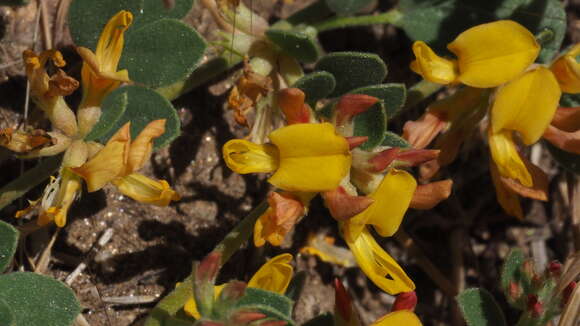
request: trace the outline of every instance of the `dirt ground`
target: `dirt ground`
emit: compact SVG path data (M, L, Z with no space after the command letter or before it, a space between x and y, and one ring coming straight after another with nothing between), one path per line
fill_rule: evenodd
M168 181L182 196L182 200L167 207L145 206L121 195L112 188L83 196L73 207L66 227L57 232L48 267L42 272L64 281L81 262L89 266L70 284L83 306L83 315L89 324L113 326L139 325L156 302L189 274L192 262L205 256L237 222L264 198L270 188L262 176L233 174L221 160L221 147L227 140L244 135L245 130L235 124L231 113L223 108L224 100L233 81L232 74L226 74L175 101L182 124L182 135L168 147L155 153L143 173ZM455 181L452 197L431 211L409 211L403 227L412 237L426 259L458 286L486 286L499 300L504 300L497 286L501 261L513 245L525 248L541 265L553 259L563 260L573 251L565 173L558 168L540 144L532 148L539 164L550 176L550 201L546 203L526 201L526 221L521 222L504 214L497 204L488 169L488 154L479 133L465 146L458 160L443 173ZM336 276L346 280L367 324L389 311L394 298L383 293L356 268L345 268L325 263L312 256L297 255L295 261L296 270L308 273L305 290L295 310L295 318L300 323L334 308L332 279ZM0 128L17 126L22 119L26 84L20 57L22 51L33 44L37 1L20 8L0 7L0 19L2 23L0 50ZM323 33L320 40L327 51L353 50L376 52L389 64L389 82L404 82L409 86L419 79L408 70L411 41L400 31L388 25ZM309 232L323 232L338 238L336 224L328 215L320 200L315 200L309 214L282 248L255 248L251 246L237 253L224 268L220 277L224 281L233 278L247 280L266 258L287 250L294 253L304 245ZM439 288L421 267L424 262L420 255L404 249L392 239L386 239L381 243L402 265L416 284L419 301L416 311L425 325L451 324L457 317L452 298ZM45 0L47 16L41 19L36 48L42 49L50 45L62 50L70 63L70 74L78 76L80 64L74 55L64 16L67 0ZM285 16L313 1L296 0L291 4L280 1L253 0L252 5L259 14L272 20ZM21 162L0 151L0 185L6 184L22 171L34 166L36 162ZM198 3L185 20L210 40L216 28L209 16ZM34 261L56 230L51 228L32 233L23 253ZM579 5L573 2L568 5L570 16L570 31L566 42L580 42ZM398 133L404 121L418 118L425 106L420 105L398 117L389 127ZM17 201L0 212L3 220L14 221L11 216L25 203ZM111 240L101 248L95 243L107 229L114 233ZM119 303L119 297L132 296L137 304ZM43 188L38 188L28 194L25 199L35 199ZM389 8L391 1L381 1L380 10ZM508 318L512 323L518 314L508 310ZM30 269L31 263L21 261L23 268Z

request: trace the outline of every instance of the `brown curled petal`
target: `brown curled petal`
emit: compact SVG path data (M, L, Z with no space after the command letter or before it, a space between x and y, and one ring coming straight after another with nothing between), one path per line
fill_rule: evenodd
M413 148L420 149L427 147L440 132L446 127L447 123L440 115L427 111L418 121L410 121L406 122L403 128L403 138L409 142Z
M288 231L292 228L299 218L303 216L305 211L305 208L301 201L290 193L285 193L271 192L268 197L268 202L273 211L273 219L276 225L282 227Z
M339 186L339 187L331 191L322 192L322 196L327 207L334 218L339 221L343 221L352 217L362 212L372 204L374 200L365 196L352 196L345 191L343 187Z
M500 177L501 182L509 189L514 192L522 196L534 199L543 201L547 201L548 197L547 195L549 182L547 175L538 167L532 163L528 160L522 157L525 164L532 177L533 183L533 187L526 187L517 181L513 179L504 177Z
M524 215L519 199L518 195L505 185L502 181L498 171L497 167L492 160L490 163L490 172L492 179L496 192L496 197L500 205L508 215L516 217L522 220L524 219Z
M556 111L554 116L551 122L551 125L557 128L567 132L574 132L580 130L580 107L559 107Z
M416 189L410 204L410 208L425 210L431 209L441 202L449 197L451 193L452 189L453 181L449 179L435 182L422 185L418 185Z
M367 110L379 101L379 99L375 97L363 94L346 94L340 98L336 106L336 110L337 114L336 119L336 125L341 126L346 123L356 115L364 112Z
M69 76L63 71L59 69L55 75L51 76L48 82L49 86L48 90L44 95L50 97L59 96L67 96L73 93L79 86L79 82L73 78Z
M560 148L565 151L577 154L580 154L580 130L573 132L567 132L563 130L557 128L550 124L546 130L543 135L543 137L555 146Z

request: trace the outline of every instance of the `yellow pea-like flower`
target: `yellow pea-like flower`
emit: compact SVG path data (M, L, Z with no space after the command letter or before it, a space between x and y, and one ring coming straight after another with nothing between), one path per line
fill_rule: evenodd
M437 56L424 42L418 41L412 46L416 59L411 65L411 69L430 81L441 84L460 83L479 88L490 88L499 86L518 76L531 64L535 61L540 51L540 47L533 34L520 24L509 20L502 20L473 27L463 32L452 42L447 47L458 59L448 59Z
M85 47L78 47L77 51L83 60L83 64L81 73L83 92L83 98L79 108L99 106L106 95L116 88L123 82L130 82L128 71L124 69L119 71L117 69L121 56L124 44L124 32L131 26L133 19L133 15L128 11L122 10L110 19L105 26L98 41L95 53Z
M384 177L380 184L374 192L367 196L375 201L362 212L348 220L348 227L344 229L349 233L345 236L356 240L367 224L373 225L375 229L381 236L386 237L392 236L397 230L403 219L404 215L408 208L416 188L417 183L413 176L407 172L402 170L391 169Z
M337 134L332 124L328 123L306 123L290 125L276 130L269 135L272 144L259 145L245 140L230 140L223 146L223 153L224 159L229 168L238 173L275 172L269 179L270 183L281 189L289 191L312 192L320 192L335 189L350 170L351 158L348 143L345 138Z

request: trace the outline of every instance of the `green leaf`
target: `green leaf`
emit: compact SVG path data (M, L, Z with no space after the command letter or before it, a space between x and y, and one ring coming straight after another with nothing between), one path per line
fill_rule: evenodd
M326 71L332 74L336 80L336 87L330 96L340 96L356 88L381 83L385 78L387 74L387 66L378 55L369 53L355 52L335 52L321 58L316 65L316 70Z
M301 78L295 82L292 86L300 89L305 92L306 96L306 102L312 104L316 103L318 100L326 98L334 89L336 85L336 81L333 75L325 71L318 71L306 75Z
M98 139L108 134L121 118L124 114L127 108L128 102L127 94L125 92L119 96L106 96L101 105L102 113L98 122L91 131L85 138L85 140L89 141Z
M373 0L326 0L326 3L331 10L338 14L343 15L350 15L355 13L362 9L366 6L370 4Z
M0 273L6 270L12 260L13 256L15 253L17 247L19 235L18 231L11 225L5 222L0 221Z
M261 305L269 307L274 310L278 312L287 318L290 318L293 305L294 302L292 300L285 296L277 293L256 288L246 288L245 296L242 297L235 305L241 307Z
M80 306L72 290L62 283L50 277L29 272L17 272L0 276L0 300L4 300L9 306L14 316L15 326L62 326L71 325L76 317L81 311Z
M505 292L508 289L511 282L519 282L521 279L520 267L521 267L525 259L523 252L517 248L513 248L509 253L505 260L502 268L501 277L501 285Z
M405 139L398 135L392 132L388 131L385 132L385 137L381 145L384 146L395 147L406 148L410 148L411 146Z
M492 0L488 1L474 0L401 0L398 4L404 15L400 24L411 39L424 41L436 49L438 53L445 54L445 47L463 31L476 25L502 19L509 19L517 21L530 30L533 34L537 34L547 29L553 31L553 38L542 44L542 49L538 61L544 63L549 62L559 50L566 31L566 16L561 0Z
M315 62L319 56L319 50L315 38L316 30L309 26L301 30L292 30L270 29L265 32L268 39L278 46L286 54L296 58L299 62L310 63Z
M0 300L0 325L7 326L16 326L13 313L12 312L7 304L4 300Z
M320 315L308 321L301 326L334 326L334 316L330 313L327 313Z
M45 159L33 168L27 171L16 179L7 184L0 189L0 209L2 209L15 200L23 196L31 189L47 179L59 169L62 158L61 154Z
M359 94L364 94L376 97L383 101L388 119L390 119L393 117L401 110L405 103L406 97L406 89L404 84L396 83L392 83L388 84L382 84L363 87L351 91L348 93Z
M194 29L175 19L161 19L135 30L127 38L126 45L120 63L120 69L128 69L130 80L152 87L158 87L171 84L184 79L192 72L203 55L206 47L205 41Z
M554 159L565 169L575 174L580 174L580 155L573 153L565 151L557 147L546 141L545 143L549 151Z
M366 150L371 150L382 143L384 139L387 126L387 115L384 106L379 102L374 105L366 111L355 116L353 120L354 128L353 136L367 136L368 140L360 146L361 149Z
M110 103L118 103L122 100L115 99L115 97L126 97L127 103L126 111L123 115L114 125L105 136L100 137L103 144L120 128L127 122L131 121L131 135L134 140L142 129L150 122L157 119L166 119L165 133L154 141L154 146L156 149L167 145L180 134L180 122L176 112L171 103L166 99L155 91L139 86L125 86L114 91L107 96L112 98Z
M133 14L134 20L132 25L127 32L127 36L135 30L142 26L164 18L170 18L181 19L188 13L192 6L194 0L174 0L175 7L167 10L163 5L163 1L159 0L76 0L70 5L68 19L70 31L74 42L78 46L83 46L94 50L101 33L108 20L121 10L128 10Z
M484 289L476 288L468 289L458 295L457 300L463 315L466 321L469 326L505 326L506 322L503 313L492 295Z

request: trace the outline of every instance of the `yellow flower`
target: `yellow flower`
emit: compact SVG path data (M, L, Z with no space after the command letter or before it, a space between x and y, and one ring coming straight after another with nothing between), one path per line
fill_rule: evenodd
M539 54L540 48L533 35L524 27L514 21L502 20L473 27L463 32L452 42L448 45L448 49L457 56L457 60L439 57L423 41L418 41L413 44L413 49L416 59L411 65L411 69L426 79L438 84L462 83L473 87L482 88L496 87L511 80L523 72L529 65L533 63Z
M345 231L349 233L344 236L351 239L357 239L367 224L373 225L375 229L381 236L386 237L392 236L397 230L412 199L417 186L416 180L408 172L391 168L385 176L375 191L367 196L375 201L362 212L349 219L346 225Z
M83 91L83 98L80 107L82 108L87 107L100 106L102 99L110 92L118 87L121 82L130 82L127 70L116 71L120 60L124 44L124 32L128 29L132 22L134 16L128 11L122 10L110 19L105 26L98 41L95 54L89 49L82 47L78 47L77 51L83 60L83 66L81 72Z
M530 70L506 84L497 90L494 102L491 108L491 121L489 135L489 144L492 157L496 164L500 175L506 177L517 180L523 185L527 187L533 186L532 178L520 156L513 138L513 131L518 132L525 145L530 145L538 141L550 123L556 111L561 93L558 83L551 71L546 68L540 66Z
M356 239L352 239L348 234L350 233L348 229L349 225L348 222L341 222L341 227L345 239L359 266L366 276L375 284L384 291L392 295L404 292L414 291L415 287L414 283L392 257L379 245L371 234L367 227L364 227Z
M141 202L162 206L168 205L172 201L180 200L180 195L170 188L165 180L158 181L134 172L142 167L149 158L153 147L153 140L163 134L165 130L165 119L150 122L141 132L132 143L130 137L130 123L126 123L107 143L98 153L82 166L71 170L86 181L88 191L93 192L100 189L110 182L114 184L125 195Z
M64 227L66 223L68 210L82 189L82 182L81 178L71 172L69 168L62 168L59 178L53 178L44 193L41 203L40 213L38 219L37 224L42 226L54 221L58 227Z
M398 326L402 325L409 326L419 326L423 325L415 313L409 310L398 310L400 311L395 311L388 314L382 317L371 324L371 326Z
M285 253L274 257L261 266L259 270L254 274L248 283L247 286L251 288L257 288L281 294L284 294L291 280L293 273L293 268L289 263L293 258L291 254ZM202 318L197 309L197 306L194 298L189 298L184 307L185 312L196 319ZM219 297L220 294L226 284L214 286L215 298Z
M555 61L550 68L556 77L560 85L561 91L568 93L580 93L580 65L575 58L580 54L580 43L575 45L567 52Z
M272 144L258 145L245 140L237 139L228 141L223 148L224 159L229 168L238 173L244 174L258 172L275 172L269 179L270 183L279 188L287 191L320 192L335 189L343 178L348 174L351 162L351 157L347 140L336 133L333 125L328 123L312 124L295 124L278 129L269 135Z

